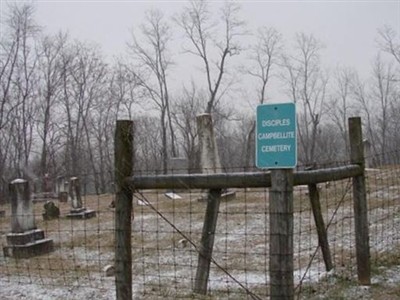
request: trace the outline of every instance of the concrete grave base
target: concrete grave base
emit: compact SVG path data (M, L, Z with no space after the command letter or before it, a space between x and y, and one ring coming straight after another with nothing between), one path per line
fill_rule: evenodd
M221 201L230 201L235 199L236 197L236 191L230 190L227 191L221 194ZM197 199L198 202L207 202L208 196L208 194L206 193L204 194L198 198Z
M69 214L66 215L67 218L74 219L88 219L96 216L96 211L92 210L89 210L85 208L78 208L74 209L71 209Z
M34 203L41 202L45 202L51 199L57 199L57 197L54 193L50 192L44 192L42 193L37 193L33 195L33 199L32 202Z
M236 191L230 190L227 191L221 195L221 200L226 201L230 201L236 199Z
M6 235L7 242L7 246L4 246L3 249L4 256L8 257L21 258L27 258L51 252L54 248L52 239L45 239L44 231L40 229L36 229L21 233L10 233Z
M22 245L34 242L35 241L40 240L45 238L44 231L40 229L36 229L28 231L21 233L10 233L6 234L7 243L10 245Z

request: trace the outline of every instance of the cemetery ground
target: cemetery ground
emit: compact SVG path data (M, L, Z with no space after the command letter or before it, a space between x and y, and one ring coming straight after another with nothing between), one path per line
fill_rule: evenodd
M321 205L325 223L328 227L328 235L334 266L332 271L326 273L320 249L316 251L318 240L307 194L307 187L296 187L294 194L294 275L296 291L302 299L400 299L400 186L391 178L400 178L400 168L386 167L367 172L372 278L372 285L367 287L358 285L355 259L354 222L352 212L351 190L348 180L333 182L329 185L320 185ZM27 259L13 259L0 254L0 299L115 299L115 285L113 276L105 276L104 267L113 264L114 254L114 209L109 207L114 195L84 196L84 206L96 210L96 218L78 220L64 218L71 208L70 203L54 202L60 207L61 218L44 221L42 215L44 202L34 203L36 226L44 230L47 237L54 239L55 250L51 253ZM200 239L206 203L197 201L202 191L177 191L182 199L171 200L164 195L164 191L145 191L135 196L146 204L147 200L151 205L135 205L132 229L133 289L135 299L246 299L246 293L220 269L212 264L209 284L210 296L200 296L192 293L198 255L196 249ZM236 199L221 203L215 241L213 258L236 279L256 294L268 295L268 189L252 189L248 190L236 190ZM10 232L10 205L1 205L0 210L6 210L6 217L0 218L1 244L5 245L5 235ZM177 233L172 225L182 233Z

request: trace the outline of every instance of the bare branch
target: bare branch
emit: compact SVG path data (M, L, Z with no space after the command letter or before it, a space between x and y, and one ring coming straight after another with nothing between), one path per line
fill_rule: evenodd
M384 27L378 30L378 44L381 50L386 52L393 56L393 57L400 65L400 41L396 40L397 36L396 33L392 28L388 26L384 26Z
M240 8L236 3L228 2L222 7L219 21L224 25L221 27L215 22L212 15L209 10L207 1L191 1L176 20L177 24L182 28L193 49L186 49L187 52L199 56L204 65L207 87L209 94L209 98L207 103L206 112L211 113L215 106L220 88L226 71L227 58L239 54L241 49L240 45L237 41L237 37L244 34L244 22L238 17ZM213 59L215 53L217 58Z

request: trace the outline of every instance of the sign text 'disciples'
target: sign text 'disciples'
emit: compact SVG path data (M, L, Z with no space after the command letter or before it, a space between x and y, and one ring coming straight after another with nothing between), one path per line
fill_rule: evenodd
M281 168L294 168L297 163L296 116L295 103L282 103L280 104L265 104L257 106L256 147L256 166L260 168L278 169Z

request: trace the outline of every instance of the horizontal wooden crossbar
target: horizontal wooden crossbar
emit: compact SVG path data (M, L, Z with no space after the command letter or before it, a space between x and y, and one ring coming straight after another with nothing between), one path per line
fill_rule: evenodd
M271 176L270 172L244 172L242 173L189 174L169 175L138 175L130 177L126 179L130 186L135 189L201 189L238 188L271 187ZM362 175L363 171L362 167L356 164L346 165L346 166L316 170L300 171L294 172L294 185L300 185L315 184L330 181L335 181Z

